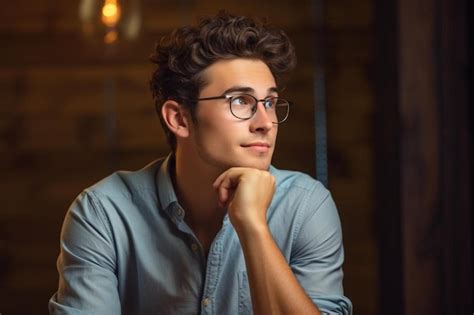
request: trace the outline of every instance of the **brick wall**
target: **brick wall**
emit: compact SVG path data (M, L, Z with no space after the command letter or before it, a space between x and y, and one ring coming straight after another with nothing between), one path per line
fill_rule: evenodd
M132 44L122 43L114 50L104 51L103 47L84 40L79 32L76 2L40 1L17 0L3 3L0 12L0 163L2 177L0 183L0 314L47 314L47 301L57 287L56 261L60 228L67 207L80 191L116 169L136 169L168 152L148 90L151 67L147 60L155 41L175 26L192 21L195 15L215 13L223 5L215 1L181 1L178 7L175 1L142 1L144 22L141 37ZM327 80L330 186L338 206L343 224L346 251L345 280L346 293L354 301L356 313L375 314L377 269L373 224L373 195L372 136L373 89L370 79L372 18L370 1L339 1L326 3L327 49ZM314 175L313 76L314 62L311 1L228 1L224 6L232 12L271 16L274 23L285 28L297 47L299 64L284 95L295 102L290 121L281 128L274 162L279 167L300 170Z

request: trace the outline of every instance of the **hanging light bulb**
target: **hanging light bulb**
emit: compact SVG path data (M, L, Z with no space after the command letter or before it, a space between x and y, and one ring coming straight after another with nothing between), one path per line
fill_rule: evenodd
M101 19L104 24L108 27L115 27L120 19L121 15L121 9L117 1L118 0L105 0L101 11L102 15Z
M102 42L109 45L115 43L121 39L128 40L132 40L139 36L141 25L140 0L81 0L79 6L79 16L82 26L82 32L88 38L101 38Z
M116 0L105 0L101 12L102 13L101 20L104 25L108 28L104 37L104 42L107 44L111 44L117 41L118 35L116 28L119 21L121 17L121 9L119 5Z

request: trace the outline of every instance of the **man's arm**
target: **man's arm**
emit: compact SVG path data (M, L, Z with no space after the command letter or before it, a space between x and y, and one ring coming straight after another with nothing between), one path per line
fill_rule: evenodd
M352 303L344 294L342 285L343 273L342 267L344 260L344 253L342 241L342 231L336 206L329 191L321 184L314 181L313 185L307 186L304 193L299 188L294 188L301 197L300 201L298 231L294 240L289 264L298 281L308 295L324 314L352 314Z
M61 233L61 250L57 265L60 277L58 290L49 303L49 314L120 314L121 310L117 287L117 279L114 272L115 268L115 255L110 233L104 215L97 198L88 193L83 193L72 205L66 216Z
M246 168L231 168L216 179L214 186L217 191L221 205L228 208L229 218L237 233L244 253L248 275L254 313L259 314L321 314L317 307L302 288L272 237L266 221L266 212L274 193L275 187L275 180L269 172Z

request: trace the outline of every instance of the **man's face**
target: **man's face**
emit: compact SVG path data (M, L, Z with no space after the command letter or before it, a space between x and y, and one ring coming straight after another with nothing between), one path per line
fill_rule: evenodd
M222 171L235 166L256 168L266 171L270 165L275 146L277 131L277 124L273 124L262 103L258 104L257 111L251 119L241 120L232 115L229 106L229 100L223 99L199 101L196 112L197 125L193 125L191 129L191 139L197 154L197 158L209 166ZM217 61L206 69L203 74L205 80L208 84L201 90L199 98L213 97L225 94L230 95L249 94L258 99L262 99L272 96L277 96L275 79L268 67L264 62L254 59L233 59Z

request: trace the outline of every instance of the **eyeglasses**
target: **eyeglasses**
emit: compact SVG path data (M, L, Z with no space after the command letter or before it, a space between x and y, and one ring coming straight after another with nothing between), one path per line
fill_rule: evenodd
M278 124L284 122L288 117L289 113L289 109L291 102L279 97L269 97L259 100L253 96L248 94L241 94L237 95L226 95L196 99L198 101L202 101L220 99L225 99L229 101L230 110L233 116L242 120L247 120L252 118L256 114L258 102L262 102L267 113L274 124Z

